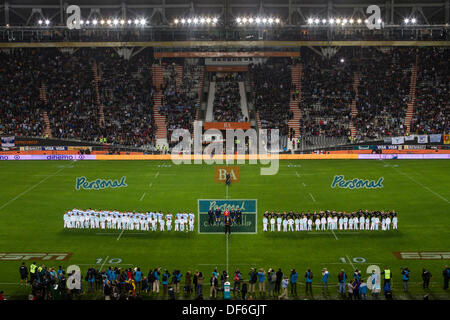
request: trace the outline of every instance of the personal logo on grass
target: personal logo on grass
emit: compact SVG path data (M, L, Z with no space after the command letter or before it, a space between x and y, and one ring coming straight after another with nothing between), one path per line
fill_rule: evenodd
M228 174L230 174L231 180L233 182L240 182L240 167L238 166L216 166L215 169L215 181L219 183L221 183L225 182L227 173Z
M127 187L127 184L125 183L126 177L124 176L119 180L113 180L97 179L93 181L89 181L84 177L77 177L76 180L76 190L84 189L87 190L98 190L110 188L116 188Z
M354 178L346 181L344 175L335 175L333 181L331 185L331 188L335 188L336 186L340 188L357 189L365 188L368 189L372 189L381 188L383 187L382 183L384 179L383 177L380 177L377 181L373 180Z

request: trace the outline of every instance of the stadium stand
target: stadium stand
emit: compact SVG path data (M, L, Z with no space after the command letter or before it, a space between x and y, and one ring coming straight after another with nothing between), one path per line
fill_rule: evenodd
M241 77L239 74L234 73L220 77L216 77L216 88L213 107L214 113L214 121L219 122L240 122L245 121L241 110L240 99L240 95L238 82Z
M418 51L418 64L416 97L414 107L414 111L411 109L411 133L428 134L450 132L450 102L449 82L450 78L449 71L449 54L447 49L436 47L422 48Z

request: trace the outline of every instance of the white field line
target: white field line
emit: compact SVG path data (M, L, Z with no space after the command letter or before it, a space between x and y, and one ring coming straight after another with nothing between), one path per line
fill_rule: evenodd
M310 192L309 194L314 202L316 202L316 201L312 194Z
M159 170L155 175L155 179L159 176L160 172L159 174Z
M228 275L229 258L228 251L228 235L227 233L226 242L226 269Z
M125 230L123 229L119 236L118 235L117 241L120 240L121 237Z
M335 238L335 240L338 240L338 238L335 233L333 229L331 229L331 231Z
M228 199L228 185L226 185L226 199Z
M109 257L110 256L107 256L104 261L99 270L101 271L106 262Z
M412 181L416 183L417 184L435 195L441 199L448 203L450 203L450 201L444 197L434 191L420 182L416 180L409 175L403 172L396 168L393 168L397 171L408 178Z
M43 179L39 182L29 188L15 197L4 204L0 207L0 211L1 210L8 205L35 188L50 178L55 176L60 172L66 168L61 168L53 174L49 175L45 178Z
M350 259L348 255L346 255L346 257L348 260L354 271L356 269L354 265Z
M305 188L306 186L306 185L303 181L302 184Z
M300 176L298 172L296 170L296 175L299 179L300 177Z
M151 188L153 183L151 182L149 185L150 189Z
M139 201L142 201L146 194L145 191L144 193L141 197Z

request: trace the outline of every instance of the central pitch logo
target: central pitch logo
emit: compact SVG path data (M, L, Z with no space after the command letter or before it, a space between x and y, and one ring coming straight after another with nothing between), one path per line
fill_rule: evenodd
M215 181L219 183L221 183L225 182L227 173L228 174L230 174L231 180L233 182L240 182L240 166L216 166L215 169Z

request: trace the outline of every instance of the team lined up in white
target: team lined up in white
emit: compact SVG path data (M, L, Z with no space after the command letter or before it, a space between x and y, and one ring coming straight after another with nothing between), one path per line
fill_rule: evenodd
M381 230L386 231L391 229L396 230L398 227L398 218L396 213L382 214L359 214L355 215L339 214L335 215L329 214L314 215L308 214L304 215L296 214L270 214L266 211L263 217L263 231L268 232L270 227L270 232L284 232L303 231L312 231L314 226L315 231L328 230Z
M170 212L166 214L159 212L136 213L130 212L123 213L118 211L106 211L84 210L74 209L64 214L64 228L73 229L71 228L82 229L108 229L153 231L172 231L173 221L174 227L173 231L186 232L194 232L195 216L192 212L188 213L184 212L175 214L175 220Z

